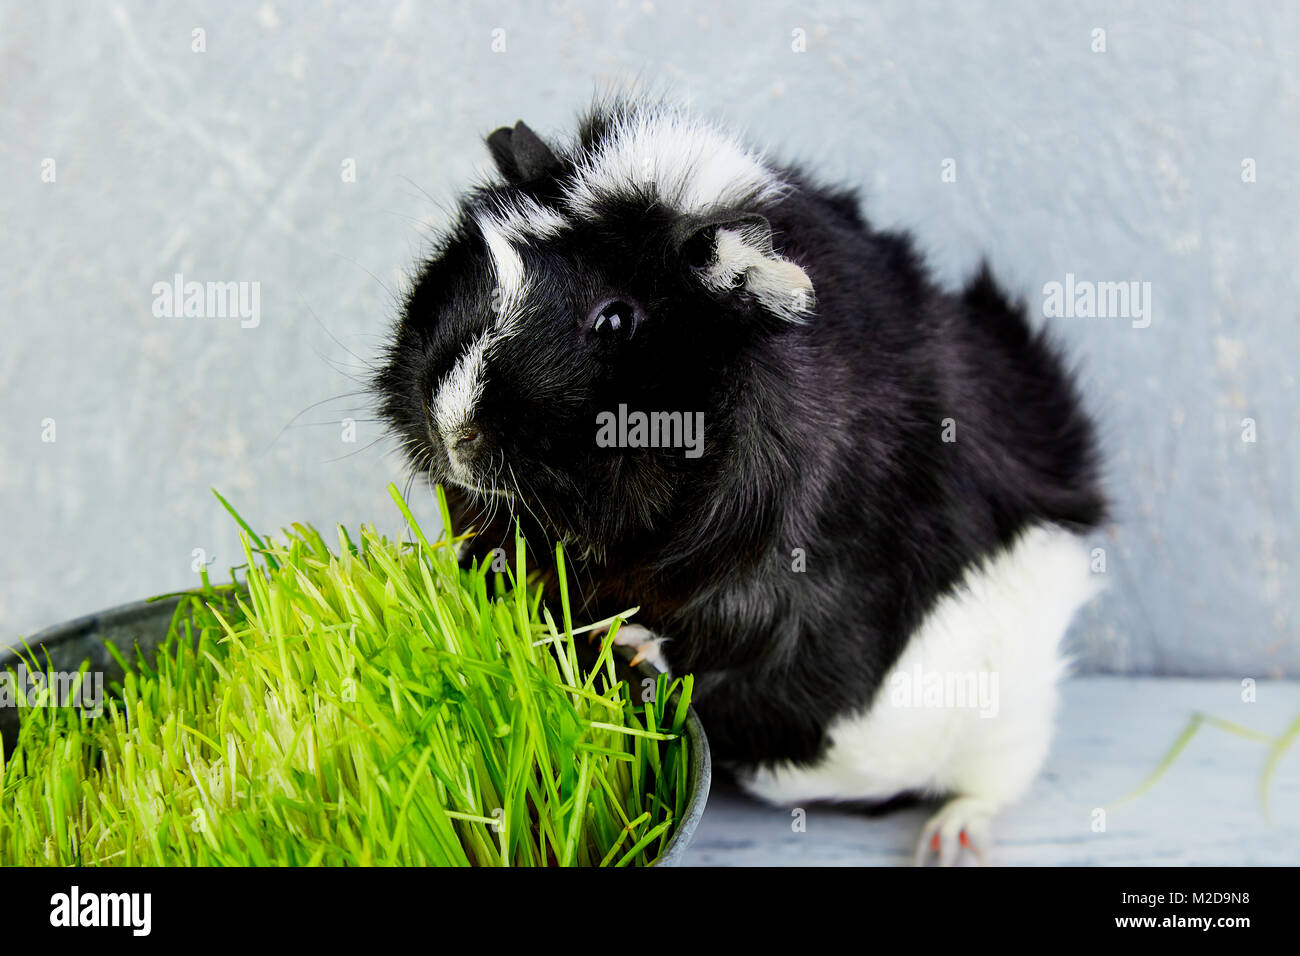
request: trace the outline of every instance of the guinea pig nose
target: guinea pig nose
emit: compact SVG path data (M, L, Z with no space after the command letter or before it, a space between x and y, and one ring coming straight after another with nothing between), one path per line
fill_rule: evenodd
M451 443L453 450L462 455L472 454L482 442L481 432L477 426L471 424L460 428L453 434Z

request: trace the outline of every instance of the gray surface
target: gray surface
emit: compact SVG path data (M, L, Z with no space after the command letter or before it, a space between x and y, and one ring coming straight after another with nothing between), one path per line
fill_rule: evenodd
M397 524L383 486L401 473L373 423L360 421L355 445L340 441L340 418L368 416L356 398L327 403L280 430L310 404L349 392L391 316L401 276L445 218L446 199L486 161L479 136L521 116L545 134L565 129L599 83L635 74L747 129L777 155L813 158L825 173L863 185L878 222L913 227L943 279L956 282L985 251L1008 284L1040 303L1042 286L1071 272L1084 279L1151 281L1155 318L1144 330L1122 319L1053 319L1104 422L1117 522L1102 536L1112 587L1075 629L1084 669L1258 676L1294 674L1300 663L1297 596L1297 206L1299 8L1271 3L1051 5L999 2L947 6L731 3L692 8L678 3L221 5L24 3L0 2L0 420L0 635L10 637L90 611L194 583L191 550L203 547L217 571L238 562L235 534L206 488L221 488L260 529L291 521ZM261 283L261 326L244 330L232 319L154 319L151 286L178 272L191 279ZM1107 53L1090 52L1092 28L1107 29ZM1240 182L1242 157L1256 159L1258 182ZM1240 441L1240 419L1256 419L1258 442ZM957 182L940 183L940 163L957 160ZM191 52L193 28L206 29L207 53ZM807 30L807 53L792 53L792 30ZM40 182L44 158L56 160L56 183ZM56 420L57 442L41 442L43 419ZM341 182L341 163L355 158L357 182ZM496 27L505 29L506 53L491 52Z
M1060 730L1047 764L1025 799L996 817L990 862L996 865L1190 865L1296 865L1300 858L1300 741L1280 759L1271 781L1268 817L1260 805L1259 782L1270 748L1204 725L1165 775L1139 798L1121 802L1154 770L1197 710L1272 736L1281 735L1300 714L1300 682L1261 682L1255 704L1241 703L1239 683L1225 680L1089 677L1067 682ZM918 806L873 819L827 805L806 805L806 830L793 833L791 811L754 802L717 781L687 857L685 865L896 865L910 863L916 839L934 807ZM1106 807L1105 832L1093 832L1093 812Z

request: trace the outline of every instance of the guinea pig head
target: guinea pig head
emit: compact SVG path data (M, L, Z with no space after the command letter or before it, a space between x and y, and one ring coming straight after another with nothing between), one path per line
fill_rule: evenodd
M453 224L419 272L375 382L384 415L416 469L488 502L496 498L530 514L569 546L597 556L672 516L676 504L709 476L736 435L734 424L756 343L807 319L813 307L812 284L802 266L778 253L766 212L786 195L784 184L759 158L713 127L668 108L621 105L591 115L571 148L555 151L522 123L495 131L487 142L500 176L466 193Z

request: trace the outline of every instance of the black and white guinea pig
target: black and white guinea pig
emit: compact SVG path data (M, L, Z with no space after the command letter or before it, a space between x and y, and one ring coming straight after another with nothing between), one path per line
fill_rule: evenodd
M1095 433L1057 354L983 268L957 295L934 286L906 236L871 228L851 190L821 186L800 169L770 163L712 124L671 106L626 99L594 107L568 146L549 145L522 123L495 131L486 142L501 176L470 189L435 253L423 265L375 380L383 415L418 471L447 486L459 527L478 526L469 554L478 558L512 541L516 518L534 542L562 541L590 620L641 607L621 636L663 667L695 674L698 708L717 759L732 767L746 790L774 802L883 801L904 794L948 797L921 835L917 859L945 863L987 849L990 816L1025 790L1046 758L1064 663L1059 645L1073 614L1096 590L1083 536L1104 517Z

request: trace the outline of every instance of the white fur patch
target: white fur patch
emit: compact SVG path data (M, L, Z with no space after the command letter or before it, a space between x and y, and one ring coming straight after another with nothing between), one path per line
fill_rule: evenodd
M432 412L437 428L444 441L469 422L483 391L486 353L490 344L491 334L483 334L471 343L459 357L452 369L441 381L432 402Z
M562 214L539 203L530 196L519 195L509 201L493 204L492 215L495 229L512 242L523 243L535 238L553 238L572 224Z
M458 358L454 366L438 385L431 404L434 421L444 441L470 421L484 388L487 361L496 344L519 331L518 319L528 285L522 259L515 244L525 242L530 237L548 237L568 224L566 220L527 197L515 199L511 207L500 206L493 212L480 212L475 218L491 258L496 287L489 303L495 314L492 328L475 339Z
M723 292L732 288L741 280L747 291L772 312L790 321L798 321L812 309L814 299L812 282L802 268L774 253L770 239L761 229L750 228L732 229L722 228L716 232L715 262L703 273L706 283Z
M781 804L821 800L878 800L909 791L972 797L990 810L1016 799L1032 781L1048 751L1058 696L1057 683L1067 668L1058 646L1074 613L1099 591L1099 581L1089 568L1089 549L1080 537L1052 524L1027 529L1014 546L967 572L959 587L941 599L925 618L865 713L842 716L828 729L829 749L817 766L805 767L788 764L747 774L741 782L754 795ZM993 687L993 700L979 698L980 674L986 691Z
M760 156L743 148L731 137L706 122L669 108L640 110L620 116L593 154L580 162L564 200L567 206L581 215L592 214L602 199L649 192L680 213L699 214L717 205L741 205L777 199L786 187L763 163Z
M525 291L526 281L522 260L511 239L511 228L493 216L482 212L476 219L492 259L496 285L492 306L497 312L497 325L507 324L512 313L522 298Z

